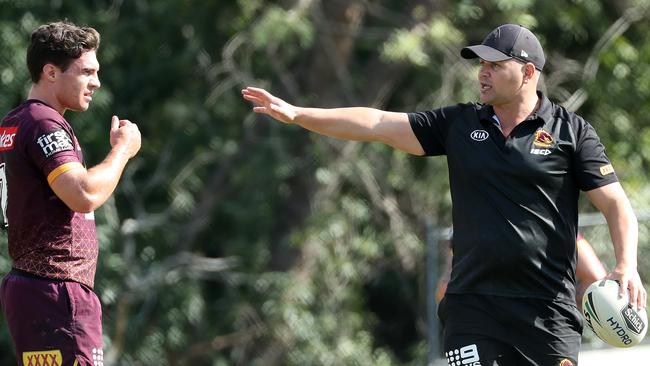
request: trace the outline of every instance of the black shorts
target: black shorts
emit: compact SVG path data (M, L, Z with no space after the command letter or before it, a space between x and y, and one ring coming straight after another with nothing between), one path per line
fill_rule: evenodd
M443 325L443 352L450 366L536 365L543 366L573 366L577 364L583 326L581 316L575 305L547 300L466 294L447 294L439 304L438 315Z

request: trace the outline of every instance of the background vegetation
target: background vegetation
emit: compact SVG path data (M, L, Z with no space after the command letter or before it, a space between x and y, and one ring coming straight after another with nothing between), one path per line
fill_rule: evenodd
M426 225L450 226L450 202L445 158L414 158L381 145L336 141L252 114L239 89L247 85L264 86L295 104L325 107L363 105L398 111L422 110L477 99L476 64L459 58L460 47L479 42L494 26L510 22L530 26L539 36L548 56L543 88L551 98L580 113L596 127L636 209L650 207L650 187L646 184L650 158L650 29L648 0L456 0L202 0L112 0L72 1L0 0L0 113L4 114L24 100L30 85L24 61L29 34L41 23L63 19L97 28L103 36L99 53L102 86L87 113L66 113L79 135L89 166L101 161L109 149L108 132L111 114L137 122L143 134L143 150L129 166L114 197L96 213L101 254L95 289L104 304L105 360L107 365L416 365L426 363ZM0 365L13 365L13 351L4 321L0 317ZM640 247L641 274L649 284L650 262L647 226L643 226ZM607 263L613 263L608 235L601 230L590 237ZM10 270L5 235L0 235L0 273ZM595 211L585 200L583 212Z

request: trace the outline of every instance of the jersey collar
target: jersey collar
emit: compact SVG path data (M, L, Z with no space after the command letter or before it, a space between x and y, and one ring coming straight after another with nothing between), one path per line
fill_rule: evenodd
M553 119L553 107L551 102L541 91L537 91L538 98L540 99L540 105L537 111L526 120L534 120L541 119L545 124ZM478 112L480 120L486 122L492 123L498 125L498 119L494 118L495 117L494 108L490 105L485 105L481 104L480 103L481 107Z

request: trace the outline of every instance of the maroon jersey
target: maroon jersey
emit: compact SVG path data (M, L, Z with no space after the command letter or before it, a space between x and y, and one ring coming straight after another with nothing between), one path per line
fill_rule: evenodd
M2 195L2 208L8 231L9 254L13 261L13 267L42 277L76 281L93 287L98 253L94 216L73 211L57 197L49 185L57 176L84 163L81 149L70 125L58 112L43 102L36 100L28 100L13 110L4 118L0 127L0 175Z

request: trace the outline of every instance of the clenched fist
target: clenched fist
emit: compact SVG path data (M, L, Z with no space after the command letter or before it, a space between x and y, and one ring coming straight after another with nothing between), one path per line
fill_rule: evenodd
M120 120L117 116L113 116L111 121L110 138L110 143L112 147L123 147L125 152L129 158L135 157L141 146L141 134L136 124L128 120Z

